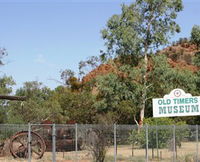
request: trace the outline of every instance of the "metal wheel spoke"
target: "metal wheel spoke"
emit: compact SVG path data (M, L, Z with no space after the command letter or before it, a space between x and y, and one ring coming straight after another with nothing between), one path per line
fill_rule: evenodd
M28 158L28 148L26 148L25 153L25 158Z
M20 151L18 150L16 150L15 149L14 154L16 154Z
M35 146L40 142L37 141L33 141L35 142L31 142L31 146Z
M33 152L39 156L42 155L35 150L36 149L32 149L32 153Z
M28 149L26 147L23 147L23 149L19 147L18 148L18 149L14 151L15 154L19 153L21 151L26 152L24 151Z
M19 137L18 139L17 137L16 142L18 142L22 145L24 146L24 144Z

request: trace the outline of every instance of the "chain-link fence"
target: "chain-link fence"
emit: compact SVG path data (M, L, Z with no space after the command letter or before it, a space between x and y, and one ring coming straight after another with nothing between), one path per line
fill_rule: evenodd
M0 162L20 161L27 162L48 162L52 161L63 162L109 162L113 161L128 162L170 162L196 162L200 161L199 148L198 143L200 136L199 126L184 125L178 126L173 125L163 126L165 125L150 126L146 125L141 128L135 125L89 125L77 124L71 125L39 124L17 125L18 124L11 125L5 124L0 126Z

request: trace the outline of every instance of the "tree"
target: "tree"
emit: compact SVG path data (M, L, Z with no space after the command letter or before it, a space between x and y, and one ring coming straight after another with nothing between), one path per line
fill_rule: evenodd
M25 97L13 96L12 96L8 95L10 96L0 93L0 100L3 100L1 99L6 100L16 100L21 101L25 100ZM0 48L0 66L5 64L4 63L3 61L2 61L4 56L8 55L7 54L7 52L5 48ZM12 82L13 81L12 86L14 83L14 82L11 77L10 78L8 77L4 77L6 76L2 77L7 80L10 80ZM1 83L4 84L4 82Z
M63 70L65 71L61 71L61 79L63 80L64 84L65 85L69 85L70 84L69 81L70 78L74 77L75 74L72 70L68 69Z
M95 162L104 162L105 160L106 154L109 147L112 146L112 139L111 137L113 133L112 129L113 129L112 125L108 125L104 123L105 124L96 125L96 127L92 127L87 130L87 127L85 128L84 129L82 132L87 132L87 140L83 140L87 142L85 142L85 148L90 151L91 151L94 161ZM80 129L79 131L81 131Z
M61 80L63 81L63 85L67 87L71 88L72 91L78 91L82 88L82 84L78 78L74 76L76 75L75 74L72 70L68 69L63 70L65 71L61 71Z
M195 64L200 70L200 52L197 52L195 56ZM197 92L200 92L200 71L198 71L197 74L198 79L196 81L197 88ZM200 95L200 94L199 93L199 95Z
M137 91L137 88L135 84L127 78L121 77L116 74L112 73L103 76L99 76L96 78L97 88L98 89L97 100L94 105L97 110L98 114L108 115L111 119L113 124L114 123L118 123L129 124L133 122L133 116L135 116L136 112L136 106L135 102L136 96L137 93L132 93Z
M106 50L105 52L101 51L101 59L102 57L104 61L111 57L121 59L119 60L123 63L127 63L127 60L130 64L134 64L137 65L138 61L140 49L140 44L139 33L135 30L136 26L136 22L138 21L138 17L135 12L131 9L131 7L124 5L122 5L122 13L119 15L114 15L109 19L107 23L106 28L101 31L102 37L105 41Z
M61 112L60 106L58 102L52 98L52 91L48 88L42 85L43 84L36 81L32 81L34 82L25 82L23 87L18 89L16 92L17 97L18 96L26 96L27 100L26 101L22 103L16 102L10 102L8 117L8 122L11 123L29 123L27 122L35 123L39 123L43 121L44 120L50 120L54 122L58 121L60 117L60 110Z
M164 1L156 0L135 0L137 1L129 6L123 5L121 14L112 16L108 21L106 29L102 30L102 36L104 40L107 40L105 44L107 48L106 55L113 55L116 57L122 58L122 61L126 63L126 60L132 60L131 64L136 66L138 62L138 58L144 57L143 67L140 67L143 69L142 92L142 101L140 111L140 123L142 126L143 122L145 109L147 96L147 89L150 85L147 85L148 56L152 50L157 48L161 45L165 45L168 41L170 35L180 31L180 27L176 24L175 20L177 16L177 12L181 11L183 7L181 0L168 0Z
M95 122L95 119L96 111L93 106L94 102L95 102L95 98L91 93L86 91L80 92L73 91L69 88L60 86L61 87L56 88L52 97L58 102L61 108L61 113L63 121L61 121L59 122L65 123L69 121L73 121L79 123L85 123L90 124Z
M151 117L152 115L152 98L163 98L164 94L169 94L171 90L176 88L180 88L194 95L197 95L197 84L196 86L197 77L195 72L179 67L173 67L168 63L168 59L165 55L161 54L159 55L151 56L151 70L148 74L148 79L147 81L148 85L151 85L148 90L148 98L149 98L146 103L147 105L146 117Z
M162 97L173 89L177 88L178 87L183 89L186 91L191 93L195 95L196 91L196 84L195 84L197 77L196 78L196 73L190 70L182 68L181 66L179 67L172 67L168 62L168 60L166 56L164 55L156 55L158 56L153 56L151 57L152 63L152 70L153 71L149 72L148 79L149 84L153 84L154 85L150 87L151 95L153 95L153 97Z
M16 84L15 83L12 77L8 77L4 75L5 76L0 77L0 94L4 94L7 95L11 93L12 91L12 86Z
M142 65L142 60L137 67L133 67L129 65L124 65L117 67L114 71L104 75L96 77L95 80L97 91L97 100L94 105L97 110L99 114L109 115L113 122L120 123L125 123L129 124L135 121L137 125L136 119L140 109L138 109L142 101L141 95L142 93L142 86L141 82L142 78L142 69L138 68ZM152 117L152 98L162 97L167 94L173 89L178 87L184 89L184 90L198 96L197 86L196 82L199 80L195 72L179 67L176 68L171 66L168 61L169 59L163 54L158 54L156 55L149 56L149 61L150 63L148 73L147 84L149 85L148 92L148 97L146 101L146 112L145 117Z
M173 125L175 124L177 125L176 129L176 133L175 140L176 141L175 146L177 147L177 146L181 147L181 143L184 139L184 138L188 136L189 132L188 127L189 126L185 125L185 122L175 122L173 119L169 118L147 118L149 119L145 119L144 122L147 126L148 123L148 148L151 148L152 150L152 159L156 158L155 157L154 150L157 149L157 159L159 156L158 149L168 148L169 150L169 145L172 149L173 147L173 142L174 142L172 137L173 131ZM130 132L129 135L128 141L134 146L135 145L137 145L142 148L146 148L147 141L146 140L146 131L144 128L139 131L138 131L135 129ZM177 148L176 147L176 150L177 152Z
M200 46L200 26L196 25L194 25L191 32L191 41L195 44L196 44L198 50Z
M12 87L15 83L12 78L13 77L8 77L4 75L5 76L0 77L0 94L3 95L9 95L12 91ZM8 101L4 100L0 100L0 123L5 123L7 119L8 105L9 107Z
M92 56L90 57L84 61L80 61L79 64L79 76L85 75L87 73L92 69L96 68L102 63L102 59L100 57L96 56Z
M5 48L0 48L0 65L3 65L4 64L2 60L4 56L8 55L7 54L7 52Z

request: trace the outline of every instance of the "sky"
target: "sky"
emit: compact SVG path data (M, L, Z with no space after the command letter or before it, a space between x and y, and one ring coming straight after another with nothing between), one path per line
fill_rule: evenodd
M81 60L85 60L91 56L97 56L100 50L104 48L104 42L101 37L100 31L104 28L108 19L114 14L120 14L121 10L121 4L133 2L130 0L0 0L0 20L1 24L0 31L0 47L5 47L9 55L4 58L5 65L0 67L0 75L12 76L16 83L15 90L20 87L22 87L24 82L29 81L38 81L53 89L61 84L54 80L60 80L60 70L71 69L77 73L78 73L78 64ZM181 37L189 37L193 24L200 25L200 0L183 0L184 10L178 14L177 22L181 28L181 33L174 36L172 40L176 40Z

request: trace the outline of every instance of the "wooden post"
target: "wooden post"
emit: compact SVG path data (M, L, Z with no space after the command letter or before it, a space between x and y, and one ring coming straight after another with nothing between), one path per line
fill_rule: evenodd
M4 95L0 95L0 99L11 100L21 101L25 101L26 99L26 97L24 96L10 96Z

